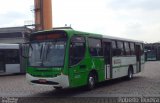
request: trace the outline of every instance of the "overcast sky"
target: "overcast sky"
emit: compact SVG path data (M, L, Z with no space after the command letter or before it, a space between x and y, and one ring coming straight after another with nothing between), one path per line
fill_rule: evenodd
M53 8L53 27L61 27L65 25L66 24L71 25L74 29L89 32L97 33L101 34L127 38L132 39L138 40L142 40L145 42L159 42L160 40L160 0L52 0ZM34 16L33 11L32 12L34 0L0 0L1 1L0 6L0 27L2 27L23 26L25 24L29 24L28 20L29 21L33 21L34 20Z

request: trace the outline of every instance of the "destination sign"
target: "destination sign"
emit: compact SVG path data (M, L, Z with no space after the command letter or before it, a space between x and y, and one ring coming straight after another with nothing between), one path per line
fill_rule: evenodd
M66 38L67 37L65 33L44 33L42 34L38 34L31 36L31 41L38 40L36 41L48 40L57 39Z

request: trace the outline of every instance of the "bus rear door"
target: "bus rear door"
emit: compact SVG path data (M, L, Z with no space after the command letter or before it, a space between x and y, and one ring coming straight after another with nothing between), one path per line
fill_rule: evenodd
M135 45L136 57L136 62L137 72L140 72L141 70L141 52L140 45Z
M105 66L105 75L106 79L110 79L111 77L112 71L111 67L112 69L112 59L111 46L111 42L103 42L103 46L104 50L103 48L104 52Z

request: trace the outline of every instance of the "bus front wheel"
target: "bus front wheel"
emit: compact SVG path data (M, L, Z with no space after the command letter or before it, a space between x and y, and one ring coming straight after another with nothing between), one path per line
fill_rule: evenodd
M88 82L87 86L88 90L90 90L94 88L96 84L96 75L94 73L90 73L88 77Z

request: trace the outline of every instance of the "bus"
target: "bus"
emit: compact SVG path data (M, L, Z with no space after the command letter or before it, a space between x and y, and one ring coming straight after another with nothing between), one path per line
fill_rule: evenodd
M20 50L21 45L19 44L0 44L0 75L3 75L17 73L25 73L24 66L23 68L22 62L23 64L23 59L20 55L21 49Z
M125 77L132 80L134 74L141 72L144 68L144 64L145 62L144 58L143 43L142 41L133 40L120 38L85 32L77 31L71 28L55 28L55 29L43 31L39 31L31 34L30 38L28 55L27 53L28 60L26 77L28 82L32 85L42 86L41 85L54 87L55 89L60 88L71 88L83 86L87 86L89 89L93 89L97 83L104 81L122 77Z
M148 43L144 45L145 59L147 61L156 61L160 60L160 43Z

